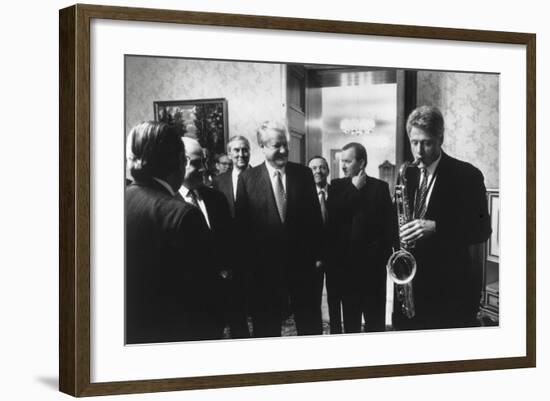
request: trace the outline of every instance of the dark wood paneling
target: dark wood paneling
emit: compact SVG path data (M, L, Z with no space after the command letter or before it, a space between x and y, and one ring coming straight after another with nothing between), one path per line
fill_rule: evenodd
M305 138L306 132L305 97L306 75L304 67L299 65L286 65L287 70L286 75L287 103L287 117L289 132L291 133L290 144L290 149L289 160L295 162L305 164L305 158L307 138Z
M75 265L76 273L76 321L75 328L77 335L76 342L77 346L75 357L77 366L76 379L77 395L84 395L90 384L90 341L91 337L90 328L90 276L91 272L90 267L90 92L90 16L77 5L76 44L76 105L75 109L76 117L76 123L75 144L76 156L74 161L76 174L75 188L76 241L75 245L76 251Z
M76 344L75 319L76 321L75 276L75 167L74 163L75 155L75 114L71 111L75 109L76 98L75 49L75 6L59 11L59 120L59 259L59 387L61 391L72 395L76 394L76 375L77 367L75 362Z
M293 66L288 66L287 75L287 81L288 79L287 88L287 98L288 106L295 111L299 113L305 114L305 88L306 86L305 71L303 67Z
M527 136L526 140L527 148L527 162L526 181L527 185L526 200L527 215L526 224L526 249L527 253L526 262L526 290L527 298L526 307L527 359L529 366L536 366L536 35L530 34L524 38L527 52L526 62L527 66L526 71L526 80L527 94L526 99L527 119L526 124Z
M305 154L305 134L290 130L290 141L289 156L289 160L296 163L304 164L306 163Z
M90 116L89 15L82 11L85 7L79 5L60 10L60 135L60 274L60 390L71 395L83 395L90 384L90 201Z

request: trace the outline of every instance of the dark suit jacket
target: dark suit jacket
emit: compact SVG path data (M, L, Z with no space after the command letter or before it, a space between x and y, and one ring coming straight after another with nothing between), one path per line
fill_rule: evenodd
M213 243L212 251L217 270L225 269L229 269L233 267L232 252L232 244L234 237L233 223L229 208L228 202L223 194L217 190L206 186L202 186L197 189L200 196L203 200L206 206L209 220Z
M229 208L231 216L234 217L235 215L235 211L234 190L232 180L232 172L228 171L219 175L214 178L213 183L213 187L224 195L227 201Z
M202 214L194 207L172 196L157 181L130 184L126 189L126 286L125 290L126 310L126 343L139 343L191 340L208 338L212 335L213 323L208 315L207 304L213 272L208 256L211 251L208 246L211 237Z
M358 190L352 183L350 178L345 178L332 180L329 190L328 204L329 208L329 227L331 247L331 265L343 276L344 292L365 292L365 289L379 293L381 298L385 297L386 262L391 254L392 239L395 232L394 224L395 220L388 186L386 182L367 176L365 186Z
M239 237L234 220L231 215L226 197L218 190L203 186L197 189L205 204L208 213L213 245L210 251L213 255L213 260L217 275L215 288L216 294L214 300L214 313L217 319L219 331L222 335L226 322L230 326L232 338L242 338L249 337L246 310L246 297L244 285L244 274L243 259L248 258L247 251L247 243ZM230 275L224 279L219 273L225 269Z
M425 219L436 221L436 232L433 236L417 241L413 254L417 261L417 272L413 281L417 316L420 324L426 327L459 327L469 317L474 317L479 306L482 282L482 272L475 270L468 250L468 246L486 241L491 233L490 221L487 208L486 193L483 175L479 170L470 164L451 157L443 153L436 172L436 180L433 187ZM418 169L409 169L407 173L410 184L407 189L410 207L413 207L415 192L418 187L419 175Z
M315 271L315 260L320 259L322 221L312 174L309 168L288 161L286 168L287 213L284 225L280 220L270 179L265 163L247 170L240 175L238 185L236 211L236 216L242 235L248 239L250 254L249 274L254 284L255 294L261 296L275 291L288 281L300 281Z

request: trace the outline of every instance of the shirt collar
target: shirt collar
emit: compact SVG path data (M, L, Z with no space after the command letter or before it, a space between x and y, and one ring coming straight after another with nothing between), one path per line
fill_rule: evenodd
M269 175L270 178L273 178L276 171L280 171L282 177L283 176L285 175L285 167L284 167L280 169L275 169L270 163L266 161L265 164L267 168Z
M435 172L439 163L440 163L443 152L441 150L438 158L430 165L426 167L427 173L428 176L432 176Z
M326 183L324 187L320 187L316 185L317 194L320 194L322 190L323 191L324 191L326 196L328 189L328 182Z
M187 186L182 185L179 191L181 195L185 198L190 197L190 194L191 190L186 187ZM193 192L196 198L199 199L200 199L200 197L197 190L194 190Z
M154 180L164 187L165 189L169 191L169 193L173 196L175 196L175 193L172 187L165 181L161 179L154 177L153 176L153 180Z

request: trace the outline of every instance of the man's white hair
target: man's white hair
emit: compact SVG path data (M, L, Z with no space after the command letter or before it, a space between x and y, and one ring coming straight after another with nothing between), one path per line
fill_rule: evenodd
M203 152L203 150L198 140L194 138L186 136L182 137L183 142L185 147L185 151L186 155L191 154L197 152Z
M260 126L257 131L257 139L259 146L263 146L264 142L263 138L267 132L274 131L283 133L289 142L289 133L286 125L279 121L264 121Z

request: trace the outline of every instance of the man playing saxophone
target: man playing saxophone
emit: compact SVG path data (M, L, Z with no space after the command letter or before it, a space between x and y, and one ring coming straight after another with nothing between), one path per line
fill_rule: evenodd
M471 164L451 157L442 150L444 138L444 120L441 112L436 107L420 106L409 115L406 126L412 154L419 167L406 170L407 195L413 219L400 227L400 238L403 243L415 243L411 251L417 263L417 270L413 282L415 314L412 318L403 315L398 308L394 308L393 325L395 329L427 329L477 326L476 317L480 301L482 281L482 272L476 268L470 255L470 247L487 240L491 232L486 199L486 191L482 173Z

